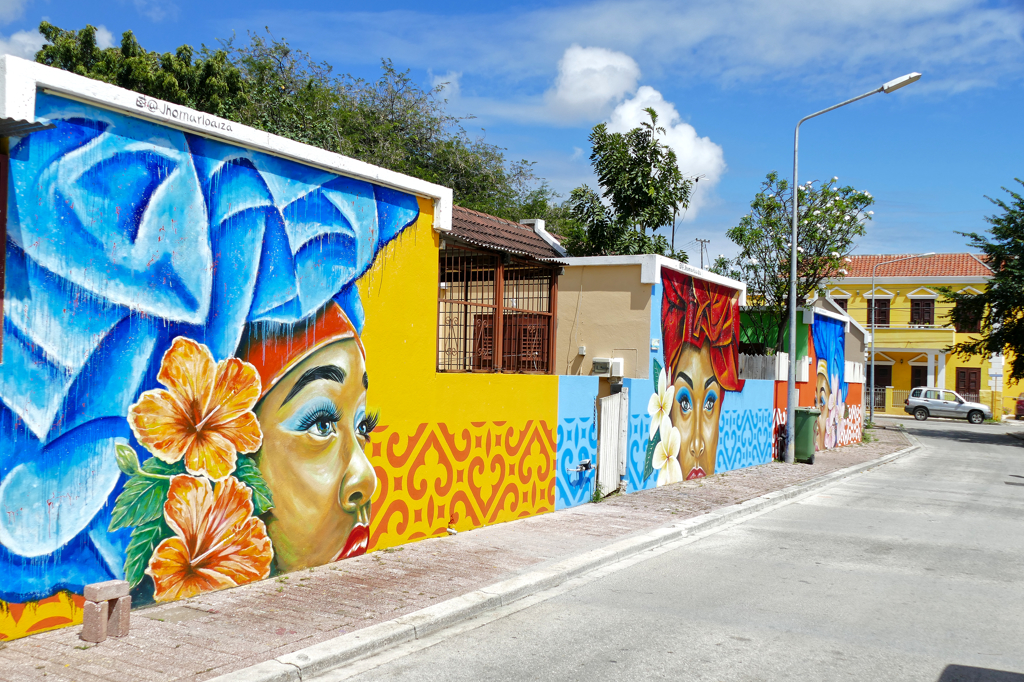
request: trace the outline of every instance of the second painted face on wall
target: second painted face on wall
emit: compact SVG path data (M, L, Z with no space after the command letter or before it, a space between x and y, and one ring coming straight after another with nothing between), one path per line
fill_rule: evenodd
M264 397L255 410L264 434L263 446L257 457L258 465L274 497L274 508L266 515L267 528L274 545L279 570L292 571L364 553L369 539L370 501L376 486L375 472L363 451L377 419L366 414L367 376L363 356L356 339L345 339L323 346L288 371Z
M671 417L672 425L680 433L680 447L679 458L684 478L688 480L712 475L715 468L723 390L713 370L710 354L709 344L705 343L700 349L690 344L683 344L670 372L674 382L675 399L672 406Z

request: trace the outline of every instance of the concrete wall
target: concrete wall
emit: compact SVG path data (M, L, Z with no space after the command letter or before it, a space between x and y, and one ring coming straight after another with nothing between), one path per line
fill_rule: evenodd
M558 374L588 375L594 357L621 357L624 361L624 377L648 378L650 347L649 325L651 312L652 285L641 283L641 265L605 266L568 266L559 278L558 321L558 336L555 368ZM586 346L586 356L578 355L578 346Z

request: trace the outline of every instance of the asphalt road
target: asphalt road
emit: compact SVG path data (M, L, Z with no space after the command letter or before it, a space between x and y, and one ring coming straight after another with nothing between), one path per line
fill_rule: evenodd
M822 490L817 494L625 568L476 628L442 637L436 644L392 658L349 679L360 681L550 680L560 682L614 679L729 680L942 680L1024 681L1024 502L1024 443L1005 434L1015 426L978 425L943 420L901 421L924 448L893 463Z

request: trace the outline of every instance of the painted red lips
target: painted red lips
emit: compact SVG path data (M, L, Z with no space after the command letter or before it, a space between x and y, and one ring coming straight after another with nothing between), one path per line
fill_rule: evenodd
M706 477L704 470L699 466L698 466L691 469L686 476L686 480L692 480Z
M334 560L337 561L364 554L367 550L369 537L369 530L367 525L363 524L358 524L352 528L347 539L345 546Z

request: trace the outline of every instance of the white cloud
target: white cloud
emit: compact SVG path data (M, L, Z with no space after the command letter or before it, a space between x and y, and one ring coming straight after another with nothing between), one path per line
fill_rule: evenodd
M701 207L706 205L712 197L713 190L726 169L722 147L706 137L701 137L693 126L683 121L673 104L666 101L660 92L649 86L641 86L634 96L624 101L615 108L608 122L608 129L612 132L626 132L650 120L645 108L653 108L658 114L658 126L665 128L665 134L660 137L676 154L679 167L684 175L701 178L695 185L685 220L691 220L695 218Z
M96 30L96 39L98 47L104 49L115 46L114 38L112 32L103 25L101 23Z
M682 3L671 0L595 0L559 7L462 15L399 10L384 12L304 12L291 9L257 13L249 23L271 23L290 35L302 34L309 49L337 61L372 61L384 53L400 63L425 63L508 80L505 87L533 79L550 79L551 66L568 45L601 45L606 51L643 55L645 72L658 78L669 76L690 84L698 81L770 87L781 81L808 85L837 95L917 69L927 76L914 92L932 89L947 93L1024 78L1024 10L1018 0L917 0L911 3L888 0L847 0L827 3L798 0L721 0L711 3ZM348 39L336 40L341 31Z
M23 13L26 0L0 0L0 24L4 24L19 18Z
M463 72L449 71L442 75L435 75L431 74L431 85L435 88L442 85L442 95L450 100L459 97L461 92L460 80Z
M175 19L178 13L178 8L175 3L164 0L133 0L133 4L138 12L152 21L158 23L169 17Z
M626 94L635 91L641 71L636 62L628 55L603 48L572 45L564 53L558 65L558 75L554 85L545 95L546 102L556 116L573 119L594 119L604 114L609 106L621 100Z
M0 54L8 54L28 59L33 60L37 51L41 48L45 41L44 37L37 31L34 30L30 31L19 31L13 34L9 37L0 36Z

